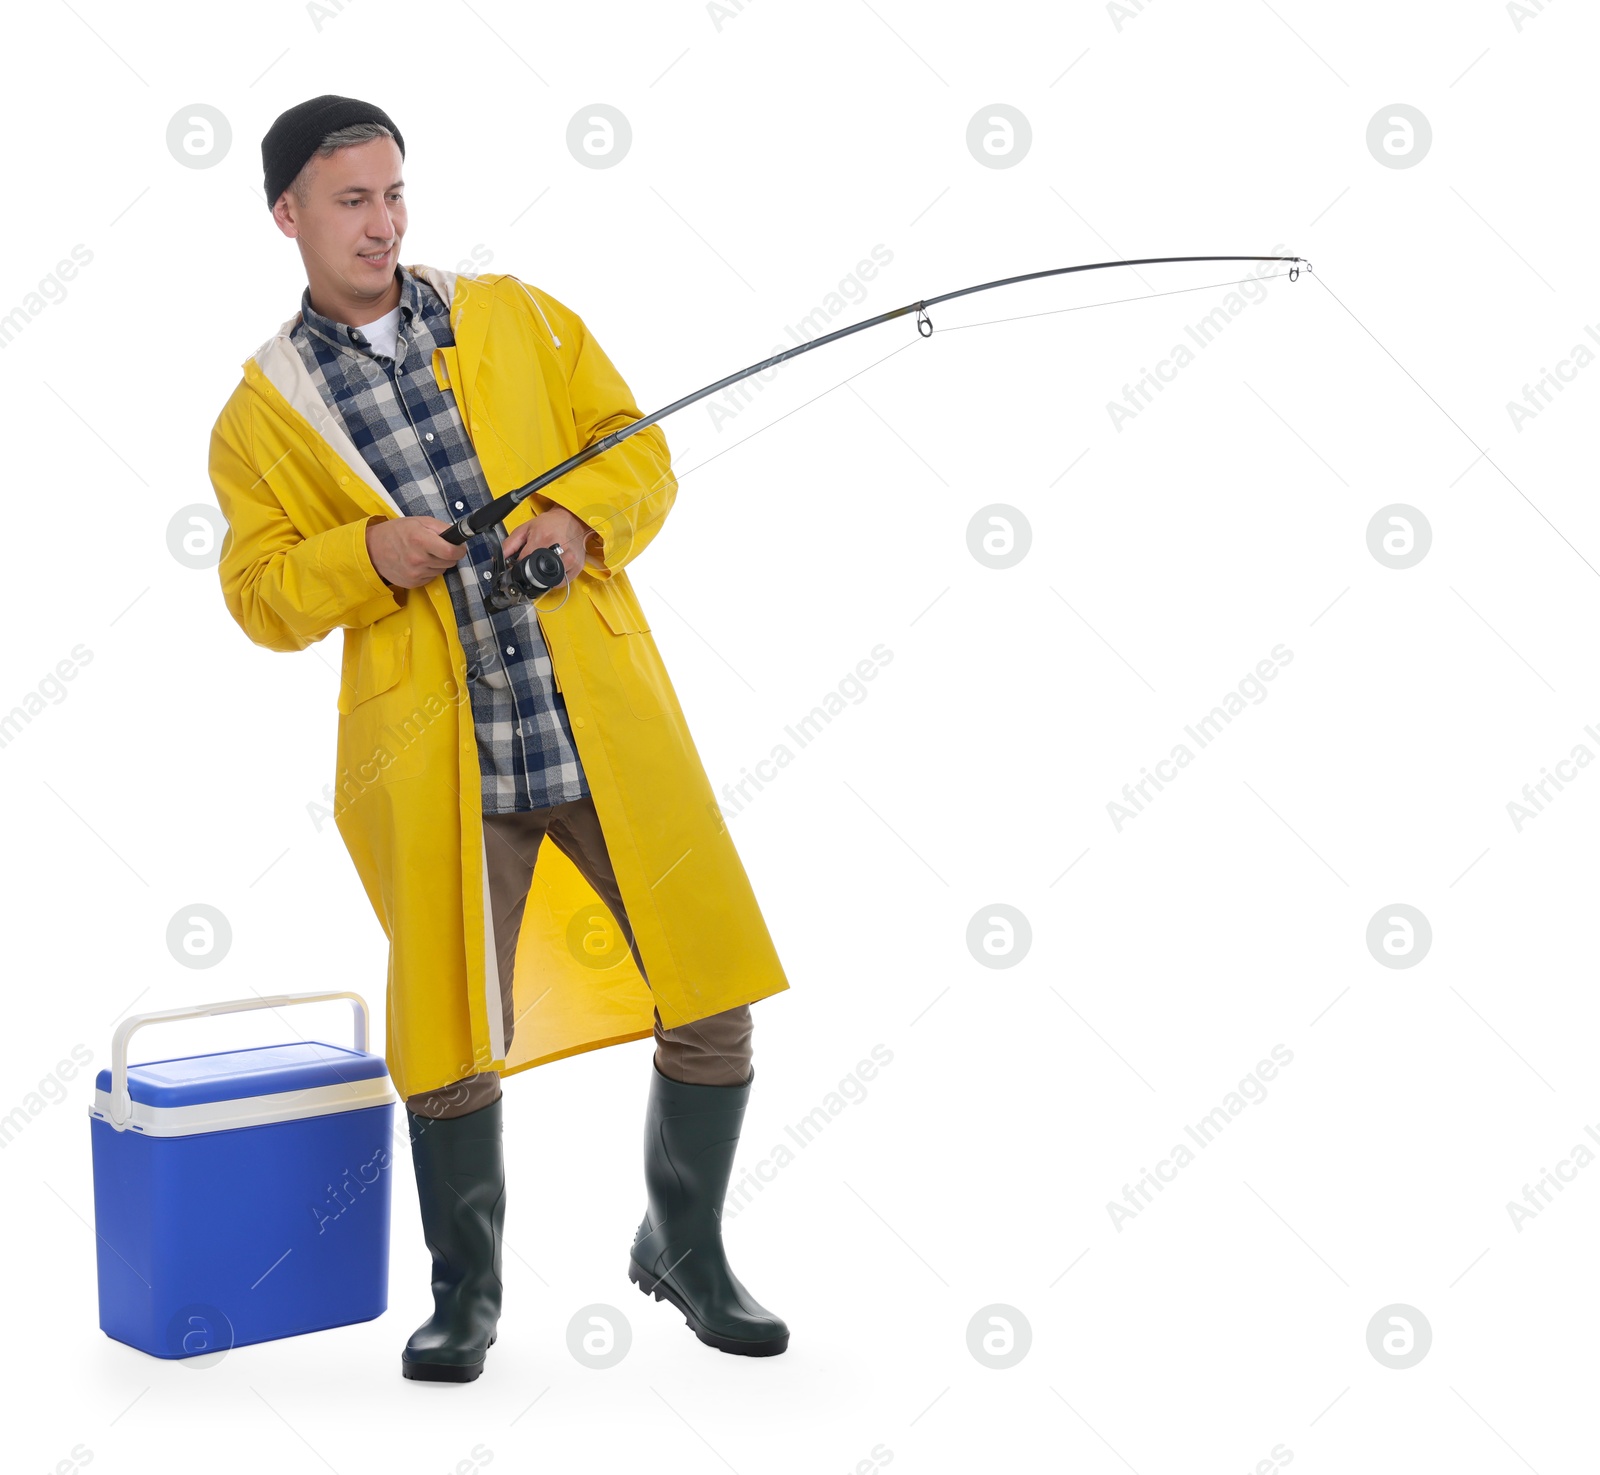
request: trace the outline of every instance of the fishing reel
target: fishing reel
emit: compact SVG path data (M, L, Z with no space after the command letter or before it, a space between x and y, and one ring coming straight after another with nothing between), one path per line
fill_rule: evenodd
M508 564L497 540L493 547L492 579L484 601L490 610L502 611L534 602L543 594L565 582L566 574L560 543L535 549Z

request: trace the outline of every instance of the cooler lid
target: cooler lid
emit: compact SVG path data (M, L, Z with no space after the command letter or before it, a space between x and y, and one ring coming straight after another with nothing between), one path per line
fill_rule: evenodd
M160 1108L182 1107L371 1081L386 1077L386 1066L383 1057L318 1041L300 1041L128 1065L128 1092L132 1102ZM95 1081L97 1092L109 1093L112 1084L110 1068L100 1070ZM372 1091L355 1086L350 1097L364 1101Z

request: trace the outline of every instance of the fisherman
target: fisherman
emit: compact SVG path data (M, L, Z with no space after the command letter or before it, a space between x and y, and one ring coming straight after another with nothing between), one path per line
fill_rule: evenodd
M629 1276L645 1293L672 1303L704 1344L754 1357L784 1352L789 1332L731 1273L721 1239L721 1210L753 1078L750 1005L789 986L625 568L658 535L678 490L660 425L636 433L525 500L491 530L460 545L441 537L459 519L642 416L627 385L580 317L551 294L511 276L402 265L404 138L384 110L354 99L324 94L281 113L262 140L265 195L275 226L298 246L307 282L298 311L250 357L211 434L209 470L227 525L218 572L227 609L255 644L295 652L343 629L334 818L389 943L386 1062L407 1114L424 1236L432 1255L434 1310L402 1352L406 1378L466 1382L481 1374L500 1316L504 1185L501 1078L587 1050L653 1036L645 1136L646 1209L630 1250ZM494 607L494 539L507 560L549 546L562 558L564 584L537 606Z

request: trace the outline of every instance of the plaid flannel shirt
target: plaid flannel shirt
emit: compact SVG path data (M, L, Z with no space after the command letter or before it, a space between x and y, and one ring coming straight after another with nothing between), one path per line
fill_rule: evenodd
M312 309L308 287L291 338L326 404L341 418L359 451L403 512L450 521L493 500L452 392L438 388L431 367L434 348L455 344L447 307L426 282L399 266L401 317L394 360L374 354L360 329L337 323ZM466 556L444 574L467 663L482 780L483 811L488 814L527 811L581 798L590 792L573 739L563 696L554 688L552 664L536 617L529 606L490 612L484 598L493 559L489 538L505 539L506 527L498 523L492 532L470 540Z

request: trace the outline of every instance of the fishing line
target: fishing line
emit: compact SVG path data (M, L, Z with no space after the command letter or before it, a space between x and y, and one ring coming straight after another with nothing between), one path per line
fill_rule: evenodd
M563 476L679 410L801 354L866 329L915 312L918 336L928 338L935 330L926 308L973 293L1046 277L1123 267L1220 261L1290 264L1287 272L1268 273L1252 280L1265 280L1286 274L1292 282L1311 265L1304 258L1230 255L1148 258L1088 263L1042 270L979 284L916 301L799 344L705 386L651 414L639 418L583 448L529 482L456 519L440 537L456 546L493 528L525 500ZM551 548L534 549L507 565L496 537L490 608L502 609L528 602L568 581L562 557ZM975 327L1237 285L1245 285L1250 279L1215 283L961 325ZM638 499L610 515L619 517L655 493L672 473L670 467ZM889 354L795 408L800 410L894 355ZM791 411L734 444L742 445L787 418ZM709 463L713 457L682 474L687 475Z
M679 483L723 455L748 443L786 419L908 348L916 346L918 339L913 339L773 420L768 424L682 472L664 474L651 488L633 502L617 510L618 517L652 495L664 483L667 474L675 474ZM1287 272L1274 272L1258 277L1209 283L1193 287L1153 293L1003 318L950 326L939 330L943 334L970 328L1143 301L1284 277Z
M939 331L944 334L969 328L1087 310L1094 308L1131 303L1234 285L1245 285L1255 281L1266 281L1288 276L1288 272L1276 272L1239 280L1210 283L1198 286L1079 305L1008 317L946 327Z

